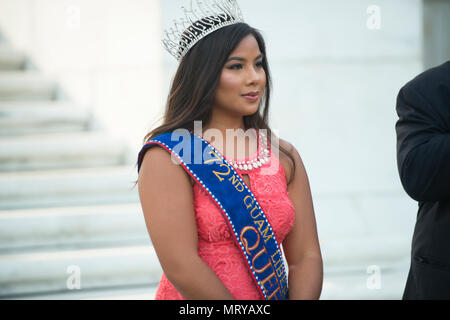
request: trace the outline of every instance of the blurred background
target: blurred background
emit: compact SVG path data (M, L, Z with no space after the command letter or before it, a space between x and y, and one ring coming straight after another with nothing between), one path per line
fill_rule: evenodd
M135 162L145 134L160 122L171 81L178 62L164 50L160 42L162 30L171 26L172 20L182 16L181 5L187 5L189 0L0 0L0 299L153 299L162 272L148 235L134 182L137 178ZM404 193L398 177L396 162L395 108L397 93L404 84L423 71L450 59L450 0L315 0L239 0L246 22L262 31L266 41L274 88L270 124L280 137L292 143L302 156L310 180L324 264L324 284L321 299L401 299L409 266L411 241L418 205Z

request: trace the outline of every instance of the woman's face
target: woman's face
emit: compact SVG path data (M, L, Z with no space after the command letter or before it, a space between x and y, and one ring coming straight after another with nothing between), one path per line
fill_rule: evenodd
M230 55L222 71L219 84L216 91L214 102L214 108L230 113L237 116L246 116L255 114L258 110L266 85L266 74L262 62L264 58L259 48L257 41L253 35L249 35L244 38Z

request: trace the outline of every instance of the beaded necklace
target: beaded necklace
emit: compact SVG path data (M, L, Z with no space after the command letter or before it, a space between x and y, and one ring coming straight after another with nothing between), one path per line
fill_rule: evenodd
M269 158L269 151L267 145L267 141L266 136L262 132L258 131L258 137L259 141L258 148L258 153L256 158L251 160L246 160L232 159L225 156L223 157L236 169L246 171L250 171L258 168L262 166L268 162Z

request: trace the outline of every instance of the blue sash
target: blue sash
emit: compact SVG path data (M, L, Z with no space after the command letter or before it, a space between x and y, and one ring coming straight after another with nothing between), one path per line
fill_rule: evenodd
M177 140L177 135L171 132L163 134L149 141L140 151L138 159L138 173L139 171L143 156L148 148L155 145L159 145L176 157L183 167L206 192L217 206L224 217L237 244L240 249L241 253L262 297L267 300L275 299L279 300L288 299L287 278L282 258L282 254L274 235L272 228L262 209L247 185L235 170L214 147L193 132L187 130L181 135L182 141Z

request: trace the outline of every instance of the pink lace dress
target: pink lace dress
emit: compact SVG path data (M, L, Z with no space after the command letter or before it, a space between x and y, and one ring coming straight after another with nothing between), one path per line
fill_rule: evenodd
M242 300L257 300L262 298L251 276L240 251L234 241L226 223L220 211L204 190L197 183L193 186L194 204L198 234L198 254L209 266L226 286L235 299ZM269 161L261 167L251 170L235 169L239 175L248 175L250 182L250 188L266 215L274 231L275 237L280 246L294 224L295 214L294 206L288 196L285 173L278 159L269 148ZM180 300L185 299L175 288L163 273L158 287L155 300ZM272 174L267 174L267 170L262 169L273 166ZM252 160L258 156L254 155L244 160ZM260 145L258 153L262 151Z

